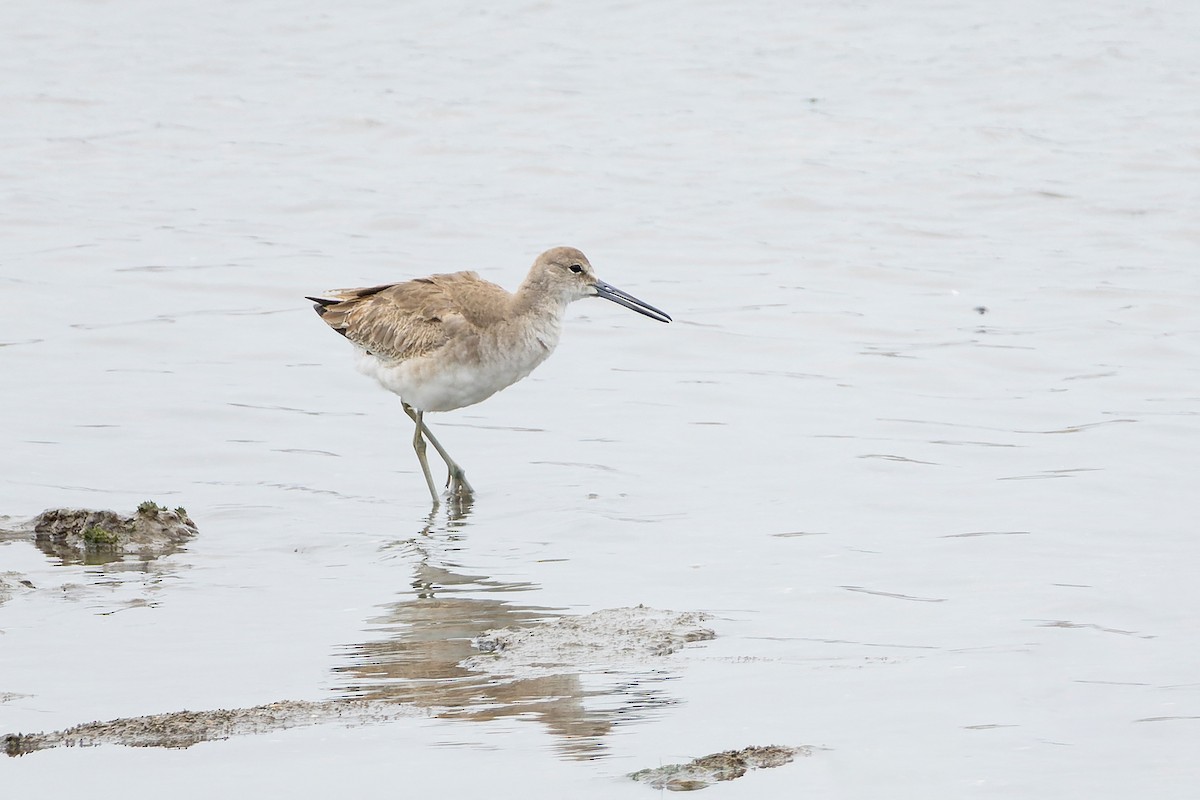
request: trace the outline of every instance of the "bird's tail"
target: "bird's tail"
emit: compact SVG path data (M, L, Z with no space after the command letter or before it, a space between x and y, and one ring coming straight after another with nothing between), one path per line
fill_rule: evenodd
M359 288L331 290L327 292L322 296L306 296L305 299L312 301L314 310L329 326L342 335L346 336L347 316L359 301L376 294L395 284L384 284L378 286Z

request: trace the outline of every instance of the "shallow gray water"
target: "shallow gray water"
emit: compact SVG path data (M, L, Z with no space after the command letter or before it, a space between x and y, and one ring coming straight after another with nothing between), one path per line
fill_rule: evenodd
M168 751L113 747L53 750L0 763L0 783L27 796L174 796L459 793L531 797L650 796L623 773L753 744L818 745L814 756L708 790L726 796L1193 797L1200 740L1194 469L1200 407L1200 93L1199 8L1189 3L835 3L468 4L71 2L16 2L0 5L3 213L0 223L2 514L28 517L49 506L186 505L202 533L185 551L139 571L56 565L26 543L0 543L0 570L21 571L39 588L0 605L0 732L52 730L95 719L412 689L419 665L434 662L430 692L444 690L470 635L529 619L634 604L711 613L717 637L638 673L565 675L555 684L477 696L494 713L423 717L352 729L319 726ZM354 373L350 349L314 317L302 294L465 268L513 288L538 252L559 243L582 247L603 278L675 315L666 327L604 302L577 303L557 354L528 380L478 406L430 419L480 493L465 518L432 517L397 400Z

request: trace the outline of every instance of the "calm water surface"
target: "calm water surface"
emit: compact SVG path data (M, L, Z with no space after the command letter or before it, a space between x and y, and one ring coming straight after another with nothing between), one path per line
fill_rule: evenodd
M168 751L113 747L53 750L0 764L0 783L24 796L198 797L266 791L300 797L478 790L505 797L649 797L623 773L753 744L820 745L815 756L709 790L722 796L1191 797L1199 780L1200 690L1194 484L1200 408L1200 160L1200 10L1186 3L979 3L641 4L281 3L15 2L0 7L3 83L0 372L1 514L25 518L53 505L131 508L147 498L188 508L202 532L184 554L125 570L58 565L24 543L0 544L0 570L21 571L40 588L0 606L0 730L52 730L91 720L366 693L456 712L355 729L322 726ZM429 419L480 492L466 516L432 515L397 400L355 373L350 349L315 318L302 294L467 268L514 288L537 253L558 243L582 247L604 279L673 313L668 327L599 301L574 305L559 352L530 379L478 406ZM526 684L499 683L456 667L482 629L635 604L711 612L718 638L643 669L601 676L585 669Z

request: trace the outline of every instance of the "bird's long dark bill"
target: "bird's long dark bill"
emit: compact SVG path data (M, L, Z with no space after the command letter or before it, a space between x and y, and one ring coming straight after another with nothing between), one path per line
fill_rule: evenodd
M597 296L601 297L638 312L651 318L663 322L671 322L672 318L668 314L598 279L595 285Z

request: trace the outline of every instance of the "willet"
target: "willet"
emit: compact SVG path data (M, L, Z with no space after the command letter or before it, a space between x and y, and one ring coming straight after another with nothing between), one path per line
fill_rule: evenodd
M587 258L577 248L557 247L540 254L515 294L470 272L445 273L394 284L331 291L320 297L309 297L323 321L358 347L360 370L400 397L403 409L416 425L413 444L435 506L440 500L426 458L425 438L438 451L449 471L447 486L452 496L474 493L462 470L431 433L422 418L426 412L449 411L478 403L527 376L552 353L559 341L566 305L584 297L602 297L664 323L672 321L669 315L597 278Z

